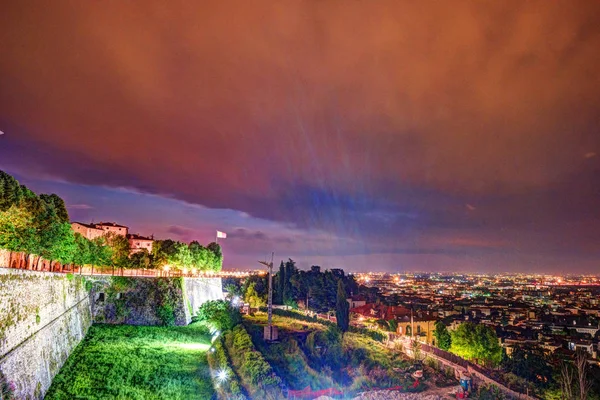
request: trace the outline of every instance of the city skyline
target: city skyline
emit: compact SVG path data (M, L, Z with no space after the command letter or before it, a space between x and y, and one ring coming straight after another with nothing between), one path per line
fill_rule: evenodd
M427 271L589 273L597 271L600 258L600 74L599 4L583 1L573 3L532 4L416 4L381 1L369 8L321 2L274 7L238 2L167 12L151 1L143 14L132 4L106 4L101 10L88 3L29 6L16 1L1 8L0 41L4 56L0 76L0 167L37 192L56 193L65 199L72 221L111 220L130 226L135 233L179 240L211 242L217 229L229 234L222 242L225 269L251 268L275 250L277 259L292 257L303 269L313 264L356 271Z

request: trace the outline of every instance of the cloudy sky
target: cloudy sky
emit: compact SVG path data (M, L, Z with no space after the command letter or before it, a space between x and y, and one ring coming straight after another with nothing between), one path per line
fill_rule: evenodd
M279 258L293 257L302 267L314 264L358 270L597 272L600 266L600 25L600 3L596 1L327 1L105 1L101 3L59 0L52 2L4 1L0 7L0 161L1 167L35 190L58 193L66 199L72 219L83 221L117 220L141 234L210 242L217 228L230 234L223 243L226 268L251 268L273 250Z

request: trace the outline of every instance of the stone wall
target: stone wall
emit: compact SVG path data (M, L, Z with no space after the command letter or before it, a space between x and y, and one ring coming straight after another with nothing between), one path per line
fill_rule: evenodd
M14 397L20 399L41 399L49 388L52 380L75 347L85 335L91 323L91 316L89 298L84 277L71 275L0 268L0 372L14 388Z
M184 289L186 301L186 309L187 313L186 317L189 324L192 316L196 315L201 305L207 301L214 300L220 300L224 299L224 296L222 288L222 282L221 278L184 278Z
M142 277L133 278L125 277L87 277L92 284L91 296L92 300L92 313L94 322L100 323L142 325L162 325L166 324L187 325L202 303L209 300L223 299L221 278L164 278Z

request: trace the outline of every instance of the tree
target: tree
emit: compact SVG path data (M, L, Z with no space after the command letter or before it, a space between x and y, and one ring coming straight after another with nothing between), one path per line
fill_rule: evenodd
M284 300L283 298L283 294L285 285L285 266L283 261L282 260L279 267L279 271L277 275L277 286L276 295L277 301L279 304L283 304Z
M130 249L130 245L128 239L124 236L111 233L106 235L106 239L108 244L112 250L112 263L115 267L120 268L129 268L131 264L129 259Z
M436 343L437 347L443 350L447 350L451 348L452 339L450 334L447 329L446 325L440 321L437 321L435 325L435 329L433 334L436 339Z
M47 206L53 209L59 221L63 223L69 223L69 217L64 200L56 194L49 194L51 195L44 194L40 194L40 199L45 202Z
M451 333L451 342L450 351L468 360L473 360L487 364L495 365L499 364L502 358L502 348L499 343L495 331L490 327L483 325L476 325L470 322L464 322L456 330Z
M136 252L130 256L131 266L132 268L145 269L151 267L151 259L150 255L146 249L141 250Z
M336 315L337 325L344 334L348 330L349 326L349 304L347 300L347 296L343 280L339 278L337 289Z
M12 252L19 252L28 251L32 248L35 241L36 232L33 226L33 215L23 207L13 205L5 211L0 211L0 247L8 250Z
M563 361L560 366L560 373L559 380L561 395L561 399L570 400L574 400L574 388L575 374L572 367L567 363Z
M248 287L245 294L244 298L245 302L249 303L250 307L255 308L261 307L266 305L266 295L259 294L256 290L256 283L251 283Z
M283 284L283 304L288 304L294 301L293 293L293 288L291 282L292 276L297 273L297 269L295 263L292 259L288 259L288 260L285 264L285 278Z
M43 247L41 254L45 259L57 261L64 265L72 262L77 248L73 231L69 223L63 222L59 223L55 223L51 225L52 229L45 235L52 234L52 240L48 241L47 245Z
M589 380L588 377L589 368L587 360L587 352L579 348L576 353L575 361L575 365L577 373L577 379L579 391L579 399L582 400L588 399L588 395L592 385L592 381Z

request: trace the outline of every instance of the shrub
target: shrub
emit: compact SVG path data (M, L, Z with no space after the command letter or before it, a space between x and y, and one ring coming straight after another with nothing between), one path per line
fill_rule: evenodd
M158 307L156 313L157 311L157 315L161 321L162 325L167 326L173 326L175 323L175 315L173 307L169 304L163 304ZM119 304L121 303L117 303L117 305Z
M197 318L201 321L205 321L217 330L224 331L230 330L241 322L241 315L238 309L233 307L230 302L223 300L206 301L198 310Z
M248 333L241 325L237 325L233 330L226 335L225 341L228 351L237 370L246 383L252 388L253 393L253 397L258 398L269 392L279 399L281 394L278 387L281 383L281 379L276 375L268 362L263 358L262 354L255 349Z
M230 365L230 362L224 348L222 338L218 338L213 344L212 350L208 355L208 361L216 381L215 386L220 398L232 400L246 400L246 396L243 394L239 379ZM221 372L222 371L227 375L228 379L223 382L219 381L217 374Z

